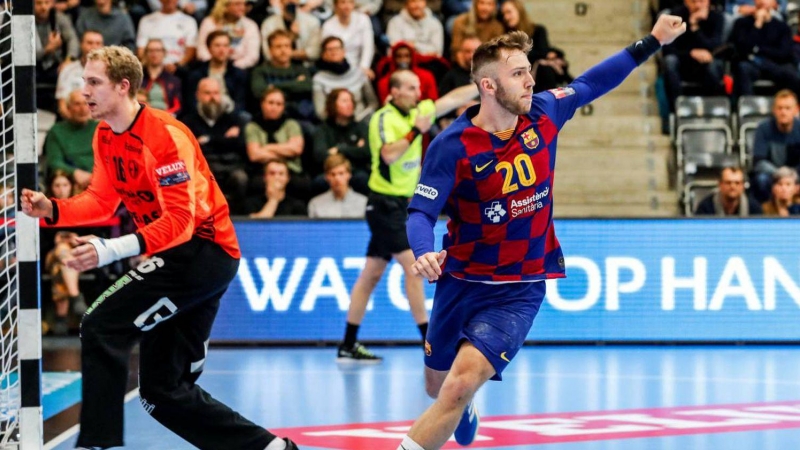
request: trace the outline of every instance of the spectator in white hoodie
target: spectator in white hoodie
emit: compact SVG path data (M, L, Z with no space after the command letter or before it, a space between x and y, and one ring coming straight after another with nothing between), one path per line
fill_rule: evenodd
M397 42L403 41L411 43L420 55L442 56L444 45L444 33L442 23L427 6L427 0L406 0L404 9L389 21L387 27L387 35L390 45L394 46Z

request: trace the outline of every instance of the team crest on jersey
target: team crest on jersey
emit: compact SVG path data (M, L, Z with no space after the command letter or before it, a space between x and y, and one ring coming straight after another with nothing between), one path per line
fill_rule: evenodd
M558 87L560 88L551 89L548 91L554 95L556 99L561 99L575 94L575 90L570 87Z
M533 128L532 128L522 133L522 138L524 145L528 148L532 150L539 146L540 140L538 136Z
M155 170L160 186L164 187L167 186L171 186L183 183L191 179L185 163L181 160L175 162L164 165L157 168Z

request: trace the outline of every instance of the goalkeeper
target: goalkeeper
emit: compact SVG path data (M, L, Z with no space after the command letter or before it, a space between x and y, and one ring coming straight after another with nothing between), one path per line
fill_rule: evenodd
M142 253L151 256L121 278L92 303L81 323L83 395L78 448L105 448L123 445L123 406L131 348L140 342L140 400L145 410L166 427L200 449L229 449L278 450L298 448L289 440L279 438L230 409L195 384L203 370L210 332L223 294L238 270L240 251L225 199L210 171L195 138L187 128L169 115L134 101L142 79L142 64L125 48L114 46L97 49L88 54L84 74L85 86L83 91L93 118L101 120L93 137L94 165L92 182L83 194L64 200L49 199L41 193L23 189L21 201L22 212L60 226L73 226L110 217L123 202L139 229L134 233L110 240L83 236L66 264L82 272Z

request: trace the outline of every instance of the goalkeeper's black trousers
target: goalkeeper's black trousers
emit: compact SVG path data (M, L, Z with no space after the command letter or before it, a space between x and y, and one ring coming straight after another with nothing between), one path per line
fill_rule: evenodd
M110 447L123 445L123 411L130 353L135 343L140 342L140 361L139 380L141 404L148 413L167 428L200 449L262 450L276 437L265 429L251 422L212 397L195 383L203 370L211 328L218 310L221 297L236 274L239 262L211 241L195 237L188 242L152 256L124 275L96 299L84 316L81 326L82 356L82 405L78 446Z

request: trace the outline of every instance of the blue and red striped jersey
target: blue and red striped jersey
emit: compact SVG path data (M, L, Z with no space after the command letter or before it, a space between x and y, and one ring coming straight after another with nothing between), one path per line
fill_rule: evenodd
M421 178L409 207L412 218L422 212L431 224L443 209L449 219L442 246L448 253L442 271L459 278L476 281L493 282L531 281L565 276L564 257L553 226L553 190L558 132L579 108L617 86L637 66L628 51L622 51L591 69L568 86L536 94L528 114L519 116L514 132L499 137L472 124L471 118L477 114L480 105L472 106L432 142L423 164ZM409 238L417 258L433 248L427 236L415 236L409 219Z

